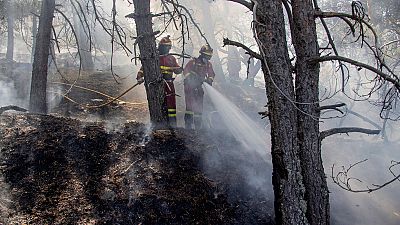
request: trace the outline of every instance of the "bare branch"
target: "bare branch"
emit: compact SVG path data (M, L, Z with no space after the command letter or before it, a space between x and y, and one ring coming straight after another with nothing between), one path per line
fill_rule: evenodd
M320 132L320 139L322 140L327 137L335 134L339 134L346 133L346 134L351 133L358 132L356 133L372 134L376 135L380 133L380 130L374 130L362 128L354 127L343 127L339 128L335 128Z
M358 113L351 110L346 111L350 114L355 115L357 117L358 117L364 121L369 123L378 129L382 129L382 127L370 119Z
M328 38L330 46L331 46L336 56L339 56L339 54L335 44L332 37L330 33L330 31L324 19L325 18L320 17L321 22L324 28ZM346 78L345 73L345 68L342 62L340 61L339 60L339 64L342 75L342 92L344 92ZM347 78L348 80L348 77Z
M228 1L237 3L242 5L249 9L249 10L253 10L253 3L251 2L249 2L245 0L226 0Z
M382 45L381 48L383 48L389 45L395 44L400 42L400 40L394 40L392 41L391 41Z
M367 159L366 159L349 166L349 168L344 168L339 172L335 175L334 174L334 165L332 166L331 173L331 177L334 183L338 185L341 188L347 191L349 191L355 193L370 193L374 191L376 191L383 188L396 181L399 181L400 177L400 174L396 175L392 172L391 168L394 166L399 165L398 161L393 165L391 166L389 170L390 170L394 177L394 178L384 183L379 185L375 184L371 184L375 187L370 189L367 185L366 189L360 189L356 190L351 187L350 181L355 180L361 183L363 182L360 179L349 177L349 171L355 166L367 161Z
M204 40L206 43L207 44L211 46L204 34L201 30L199 26L196 22L189 10L184 6L175 2L172 0L162 0L165 2L172 4L176 11L180 11L178 10L181 9L186 12L187 15L190 20L195 27L198 31L200 35Z
M80 77L81 76L82 66L82 58L79 44L78 39L77 33L76 33L74 28L71 22L68 18L62 11L57 8L55 8L55 11L59 13L65 20L69 25L72 32L75 38L77 46L78 51L77 53L79 57L79 69L77 78L74 81L64 95L65 97L72 89L72 88L76 83Z
M339 56L321 56L323 57L319 57L310 59L311 62L318 62L331 61L333 60L346 62L354 65L360 67L367 69L377 74L385 80L391 83L395 86L398 91L400 91L400 83L399 79L396 78L396 79L378 69L369 65L365 64L355 60L350 59L345 57Z
M261 55L253 51L248 47L241 43L234 41L227 39L229 38L224 38L223 43L224 45L222 46L230 45L243 48L245 50L253 57L258 59L261 60L263 59Z
M149 17L147 16L156 17L166 15L171 15L172 17L172 13L170 12L161 12L163 13L152 14L142 15L138 15L135 13L131 13L125 16L127 18L131 18L135 19L133 18L144 17Z
M103 29L110 37L113 36L112 31L112 29L108 28L107 27L103 20L97 9L97 7L95 1L96 0L90 0L91 3L94 11L95 20L98 22ZM132 54L132 52L127 46L122 39L120 32L123 32L122 28L117 24L114 25L117 26L116 31L119 37L117 38L121 41L120 42L116 42L124 49L124 51L130 54ZM115 39L114 41L116 41Z
M319 107L319 111L325 110L332 109L336 110L338 107L342 107L347 105L344 103L340 103L338 104L331 105L321 106Z

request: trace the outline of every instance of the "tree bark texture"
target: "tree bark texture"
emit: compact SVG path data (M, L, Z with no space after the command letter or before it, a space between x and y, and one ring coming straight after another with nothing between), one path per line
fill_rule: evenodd
M6 71L7 75L11 77L12 75L13 66L14 54L14 5L13 0L6 0L5 3L6 3L7 17L7 45L6 58L7 62Z
M308 59L319 56L315 19L313 12L313 7L312 0L292 0L292 10L294 21L292 29L292 37L296 55L296 63L295 67L296 77L296 100L299 104L297 131L300 149L300 153L302 172L305 188L305 195L307 203L307 218L310 224L315 225L324 225L329 224L329 194L323 165L321 155L321 147L319 133L319 119L320 115L319 106L319 70L320 68L318 63L309 63Z
M46 93L47 81L48 63L48 59L50 47L50 43L51 33L55 7L55 0L43 0L42 3L41 12L39 22L39 27L34 56L30 96L30 101L29 108L30 112L47 114L47 106Z
M302 178L299 154L299 145L297 137L297 111L292 102L295 98L291 68L286 39L283 10L281 1L259 0L257 7L256 17L259 24L256 24L256 31L262 46L258 46L264 51L267 67L264 61L262 67L265 77L267 94L268 98L268 108L270 115L272 147L273 177L273 182L275 199L274 201L276 220L276 224L308 224L306 216L306 203L304 200L304 188Z
M150 119L153 125L158 128L164 128L167 124L167 114L164 87L165 83L161 76L159 64L159 55L156 47L154 31L152 25L152 17L150 13L150 0L134 0L133 2L135 10L135 19L137 35L141 61L145 80L145 87L146 89L150 115Z
M36 15L32 15L32 50L31 63L33 63L34 59L34 55L36 44L38 28L37 18Z
M88 31L85 32L85 19L83 15L79 15L74 9L72 9L74 13L73 16L74 25L76 33L78 39L77 41L79 44L79 49L81 57L81 62L80 62L84 71L88 71L93 70L94 66L93 58L92 55L90 47L90 40L91 42Z

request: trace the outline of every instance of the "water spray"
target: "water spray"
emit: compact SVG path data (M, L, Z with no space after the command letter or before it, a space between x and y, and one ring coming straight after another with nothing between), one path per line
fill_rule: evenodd
M246 151L257 154L263 158L266 162L271 162L271 157L269 152L270 144L267 143L268 139L266 130L258 126L258 124L251 119L241 110L234 104L214 88L208 84L203 83L203 87L206 93L210 98L224 124L235 138L235 139L241 143Z

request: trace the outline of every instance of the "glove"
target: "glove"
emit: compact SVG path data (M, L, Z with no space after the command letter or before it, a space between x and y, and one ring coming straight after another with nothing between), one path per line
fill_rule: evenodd
M175 68L173 72L176 74L181 74L183 72L183 68L181 67L180 67L176 69Z
M212 86L213 80L211 77L207 77L205 80L205 82L211 86Z
M142 84L144 81L144 77L141 77L137 79L137 83L140 84Z

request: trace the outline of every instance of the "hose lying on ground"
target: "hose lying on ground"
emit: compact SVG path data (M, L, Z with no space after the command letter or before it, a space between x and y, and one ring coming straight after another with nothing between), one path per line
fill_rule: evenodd
M113 98L111 100L105 103L98 105L84 105L77 102L73 100L65 95L62 96L66 98L66 99L76 104L78 104L84 107L89 108L99 108L108 105L117 100L123 96L131 90L140 84L141 83L136 83L131 87L118 96L117 97L113 97L98 91L91 89L75 85L74 86L74 87L85 90L93 92L104 96L109 98ZM53 82L51 83L64 85L68 85L70 84L59 82ZM144 104L142 103L131 103L127 102L125 103L132 104ZM121 101L124 102L126 101Z

